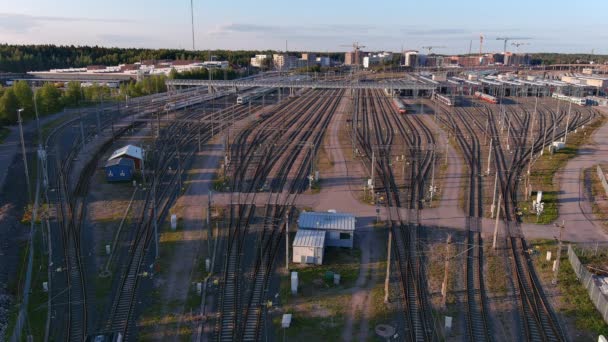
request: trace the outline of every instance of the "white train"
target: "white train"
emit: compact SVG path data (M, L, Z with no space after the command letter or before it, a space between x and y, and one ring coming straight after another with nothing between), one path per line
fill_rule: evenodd
M237 97L237 104L246 104L253 100L254 100L272 92L276 89L274 88L260 88L252 91L248 93L241 95Z
M563 95L564 94L553 93L552 97L556 99L568 102L579 105L580 106L587 106L589 101L585 98L569 96Z
M405 105L404 104L400 99L395 97L394 99L393 97L393 104L400 114L406 114L407 110Z
M434 99L439 102L445 105L449 106L453 106L454 104L451 98L448 97L437 93L434 94Z

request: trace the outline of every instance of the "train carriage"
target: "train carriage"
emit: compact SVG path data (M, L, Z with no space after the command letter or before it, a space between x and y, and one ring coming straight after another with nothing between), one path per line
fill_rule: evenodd
M393 98L393 103L395 107L400 114L406 114L407 110L405 104L398 98Z
M480 100L494 104L497 104L498 102L497 98L488 94L486 94L478 91L474 93L474 96L480 99Z
M451 98L442 95L437 93L434 94L434 99L439 102L445 105L449 106L453 106L454 104Z

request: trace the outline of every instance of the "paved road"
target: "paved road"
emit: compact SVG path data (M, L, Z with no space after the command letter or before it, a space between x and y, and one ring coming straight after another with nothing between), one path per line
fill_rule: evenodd
M18 124L7 128L11 129L9 134L0 146L0 186L3 186L8 170L17 154L20 153L20 141ZM70 110L64 110L64 111L51 115L43 117L40 121L40 125L42 126L49 122L69 113L74 113ZM36 121L34 120L24 124L24 135L27 141L27 135L28 135L36 131ZM26 141L26 147L29 151L33 146Z
M568 162L566 166L554 177L554 182L560 185L560 191L558 195L559 207L559 217L557 222L565 222L566 228L563 239L570 241L608 241L608 235L602 225L591 212L591 205L584 197L584 182L581 176L584 169L608 162L608 122L595 131L590 143L579 148L578 156ZM526 237L539 237L546 236L550 230L551 237L559 234L558 230L552 226L525 225L524 230ZM604 113L608 114L608 110L604 108Z

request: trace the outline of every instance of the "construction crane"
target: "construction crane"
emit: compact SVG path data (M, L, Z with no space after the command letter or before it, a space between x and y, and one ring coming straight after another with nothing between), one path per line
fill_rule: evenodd
M423 46L422 49L426 49L428 52L428 54L431 54L431 52L433 49L446 48L446 46Z
M515 40L528 40L532 38L524 37L499 37L495 39L504 41L504 46L503 53L506 54L507 50L507 45L508 41Z
M355 55L355 63L353 64L360 64L360 53L361 49L367 47L363 45L362 45L358 42L354 42L350 45L339 45L342 47L352 47Z
M511 45L516 47L519 53L519 47L525 45L531 45L528 43L518 42L514 42L512 43L511 44Z

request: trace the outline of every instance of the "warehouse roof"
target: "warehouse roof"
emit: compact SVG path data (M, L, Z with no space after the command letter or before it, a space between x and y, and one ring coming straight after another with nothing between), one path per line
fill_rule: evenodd
M125 156L127 156L138 159L143 159L142 149L139 147L132 145L127 145L123 147L114 151L108 160L110 160Z
M313 247L320 248L324 247L325 243L325 231L302 229L298 230L294 239L293 244L294 247Z
M298 221L298 226L301 228L315 229L330 230L334 230L355 231L355 219L354 215L346 213L315 212L304 212L300 214Z
M134 162L132 159L122 158L115 158L117 159L112 159L107 161L105 165L105 167L108 167L116 165L122 165L134 167Z

